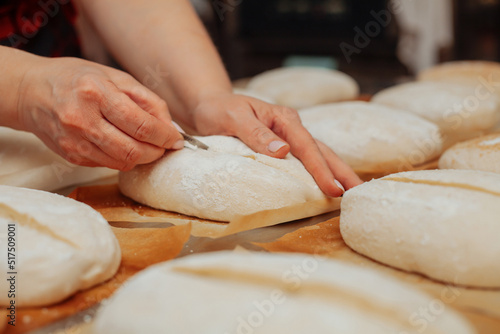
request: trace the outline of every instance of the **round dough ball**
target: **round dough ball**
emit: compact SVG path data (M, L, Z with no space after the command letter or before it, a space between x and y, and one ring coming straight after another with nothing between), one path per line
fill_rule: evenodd
M408 112L366 102L344 102L318 106L301 110L299 114L304 125L314 137L328 145L335 153L358 173L388 173L410 169L414 166L422 164L437 157L441 153L442 141L439 128L434 124Z
M446 148L457 142L475 137L493 129L500 119L500 95L490 94L483 92L478 92L475 85L443 82L432 82L413 82L392 87L377 93L372 100L374 102L409 111L437 124L441 128Z
M441 64L420 72L418 76L418 80L423 81L438 81L467 83L471 83L481 85L488 89L494 90L498 94L500 94L500 90L491 84L497 82L500 78L500 63L487 61L455 61Z
M247 89L263 95L271 97L277 104L298 109L326 103L334 102L353 99L357 97L359 93L359 87L355 80L346 74L338 71L323 68L307 67L288 67L286 68L280 68L264 72L252 78L248 84Z
M16 286L16 305L23 307L45 306L59 302L80 290L86 289L105 281L115 274L120 264L121 254L118 242L106 220L96 211L87 205L66 197L41 191L0 185L0 244L6 248L2 251L7 252L8 238L7 232L10 224L15 224L15 249L16 257L15 270L7 267L7 259L0 262L0 272L17 271ZM9 283L4 278L0 282L0 305L5 306L9 304L8 293Z
M164 157L150 164L137 166L130 171L120 173L119 184L122 193L139 202L155 208L218 221L231 221L235 216L246 215L265 210L277 209L316 200L327 198L299 160L289 154L285 159L277 159L256 153L236 138L223 136L196 137L210 147L209 151L193 148L185 148L181 150L167 153Z
M481 137L468 141L459 143L450 148L442 155L439 161L439 169L469 169L500 173L500 134L494 134Z
M345 242L354 250L375 260L407 271L420 273L432 278L449 283L475 287L500 288L500 244L497 239L500 234L500 175L486 172L461 170L433 170L408 172L390 175L381 179L376 179L348 191L344 195L341 206L340 229Z
M92 334L115 333L127 334L150 333L252 333L256 334L295 333L451 333L462 334L474 332L464 319L448 307L424 328L412 319L412 315L421 307L426 308L433 301L430 297L392 278L377 272L338 261L305 255L250 253L237 253L228 251L191 256L150 267L133 278L112 297L99 312L93 325Z

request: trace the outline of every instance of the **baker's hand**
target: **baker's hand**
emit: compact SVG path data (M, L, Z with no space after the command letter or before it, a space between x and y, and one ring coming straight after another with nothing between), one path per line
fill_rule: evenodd
M32 132L45 142L49 147L72 163L87 166L103 166L123 170L128 170L139 164L147 163L160 158L166 149L179 149L183 147L182 137L173 125L165 102L126 73L104 66L75 58L40 58L26 73L20 86L20 97L18 103L18 117L25 130Z
M250 97L223 92L206 94L193 112L193 120L197 131L203 135L211 135L216 134L234 136L239 138L255 151L272 157L283 158L290 152L301 161L314 178L319 186L326 195L338 197L344 192L338 184L338 180L346 190L358 185L362 182L352 169L341 160L332 150L322 143L314 139L311 135L302 125L297 112L290 108L269 104Z

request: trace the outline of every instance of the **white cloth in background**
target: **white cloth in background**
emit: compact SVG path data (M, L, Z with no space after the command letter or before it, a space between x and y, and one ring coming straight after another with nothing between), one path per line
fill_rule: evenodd
M439 59L439 51L441 48L451 46L453 42L453 5L452 0L391 0L391 4L398 23L400 28L400 36L397 54L401 62L407 66L412 72L417 73L422 70L435 65Z

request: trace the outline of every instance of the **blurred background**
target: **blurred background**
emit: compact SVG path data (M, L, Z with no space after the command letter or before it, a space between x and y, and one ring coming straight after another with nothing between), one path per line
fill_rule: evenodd
M440 62L465 59L476 59L500 61L500 0L191 0L211 35L233 80L243 82L247 78L269 69L291 65L307 65L328 67L338 69L354 77L360 84L362 93L370 94L388 86L409 80L419 71Z

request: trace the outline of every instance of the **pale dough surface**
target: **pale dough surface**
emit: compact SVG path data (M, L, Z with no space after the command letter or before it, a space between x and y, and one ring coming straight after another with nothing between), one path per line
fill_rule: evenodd
M298 109L320 104L355 99L359 94L359 87L355 80L346 74L338 71L321 68L309 67L286 67L267 71L256 76L249 81L247 89L272 98L278 104Z
M441 157L439 161L439 169L466 169L479 170L497 173L500 173L500 134L491 134L493 135L484 136L464 142L459 143L447 150Z
M117 271L121 258L119 245L106 220L98 213L87 205L59 195L36 190L6 186L0 186L0 243L4 248L3 253L7 252L8 237L7 233L8 223L16 223L16 256L15 271L17 271L16 306L46 306L63 300L78 291L98 284L112 277ZM0 305L4 306L9 303L7 292L9 287L7 280L3 279L0 282ZM7 266L7 257L0 263L0 270L4 273L11 271Z
M345 242L355 251L378 261L407 271L420 273L440 281L466 286L492 288L500 288L500 267L497 262L500 255L500 244L497 239L500 234L500 175L494 173L465 170L432 170L400 173L374 180L347 191L341 204L340 229Z
M420 326L410 323L411 314L417 312L419 308L428 306L432 298L386 275L339 261L305 255L234 252L225 251L192 256L157 265L139 274L116 293L97 315L93 328L93 334L116 333L130 334L143 333L251 333L259 334L276 333L452 333L462 334L474 332L466 321L448 307L444 307L443 312L422 331Z
M94 181L100 179L117 175L117 171L105 168L92 168L73 165L52 151L39 139L31 133L19 131L4 127L0 127L0 184L14 186L30 188L49 191L53 191L77 184Z
M403 170L409 166L419 165L435 158L441 153L442 141L439 128L434 124L420 117L408 112L373 103L361 102L342 102L302 109L299 114L304 125L312 135L330 147L334 152L357 172L393 172Z
M211 147L208 151L187 147L179 151L167 153L164 157L150 164L138 166L130 171L120 173L119 186L123 194L139 202L155 208L218 221L230 221L235 217L253 214L260 211L277 209L319 200L327 199L300 161L290 154L284 159L277 159L256 153L236 138L221 136L210 136L208 137L196 137Z
M500 88L493 86L489 86L489 82L491 85L491 79L495 84L500 78L500 63L488 61L455 61L441 64L421 72L418 76L418 80L423 81L437 81L471 83L490 89L496 90L495 93L500 94ZM480 80L481 77L484 80Z
M388 88L376 94L371 101L409 111L437 124L440 128L448 145L478 136L492 130L500 119L500 95L490 93L485 89L478 91L475 84L423 81L403 84Z

